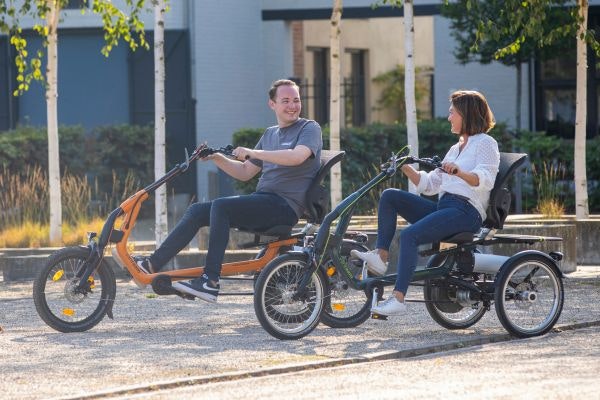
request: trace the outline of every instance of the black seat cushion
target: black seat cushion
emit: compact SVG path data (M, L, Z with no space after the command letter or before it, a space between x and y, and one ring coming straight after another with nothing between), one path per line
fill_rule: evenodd
M290 237L293 226L285 225L277 225L273 226L264 228L252 229L243 227L239 227L238 230L241 231L265 236L286 237Z

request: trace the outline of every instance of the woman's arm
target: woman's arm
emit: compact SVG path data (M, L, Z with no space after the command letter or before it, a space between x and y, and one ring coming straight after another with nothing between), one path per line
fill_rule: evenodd
M406 164L405 164L401 166L401 170L407 177L415 186L418 186L420 181L421 177L419 173L415 168L410 165Z

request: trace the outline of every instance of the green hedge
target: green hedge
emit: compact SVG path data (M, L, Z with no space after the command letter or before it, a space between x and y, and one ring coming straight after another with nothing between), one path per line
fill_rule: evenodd
M93 132L87 134L82 126L59 126L59 146L61 174L67 173L78 176L88 176L91 182L98 182L98 192L103 193L112 192L114 183L113 172L122 183L129 174L135 181L145 184L153 181L154 135L153 127L147 126L114 125L96 128ZM27 126L23 126L9 131L0 132L0 167L5 168L13 174L18 174L25 170L27 166L40 166L43 170L47 170L48 160L48 142L46 128Z
M48 141L46 129L29 126L24 126L10 131L0 132L0 165L13 173L18 174L24 170L23 166L40 166L47 171L48 165ZM59 131L59 146L61 171L67 170L73 174L80 175L85 173L87 166L87 152L84 128L77 126L60 126Z
M341 133L341 148L345 150L347 155L342 163L343 195L347 196L379 172L379 165L386 160L391 154L406 145L406 126L399 124L390 125L374 124L364 127L343 129ZM543 160L549 163L562 163L566 170L564 185L565 189L563 200L569 212L573 211L574 195L572 185L568 185L573 179L573 141L546 135L542 132L534 132L522 131L516 135L508 131L505 124L500 123L489 133L498 141L500 150L505 152L520 151L528 153L530 162L541 168ZM443 157L451 145L456 142L456 136L450 133L449 124L445 118L418 122L419 140L419 155L425 157L436 155ZM600 212L600 136L587 141L587 176L589 187L589 196L590 212ZM521 172L523 178L523 203L525 212L533 212L536 206L537 198L532 182L531 169L528 168ZM253 147L263 133L263 129L247 129L236 131L233 136L233 145L238 146ZM360 213L375 213L380 190L358 205ZM244 193L252 192L256 185L256 180L237 184L237 188ZM407 187L406 178L399 178L400 174L384 186ZM329 131L326 126L323 130L324 147L329 148Z

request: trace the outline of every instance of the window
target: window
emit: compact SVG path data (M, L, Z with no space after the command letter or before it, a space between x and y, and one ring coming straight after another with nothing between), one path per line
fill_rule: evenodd
M362 126L366 124L365 78L366 76L366 50L347 50L350 55L350 76L345 78L343 90L345 113L345 122L346 126Z
M560 56L549 60L541 61L536 63L536 130L545 130L549 134L567 138L573 138L575 133L576 93L576 64L575 43L573 43L572 51L564 53ZM600 112L600 61L592 49L588 47L587 102L587 138L600 134L600 120L598 116ZM597 31L600 26L600 15L590 15L589 27Z
M66 4L62 8L66 10L69 9L74 9L89 8L89 0L68 0Z
M313 107L313 119L322 125L329 123L329 49L327 48L313 49Z

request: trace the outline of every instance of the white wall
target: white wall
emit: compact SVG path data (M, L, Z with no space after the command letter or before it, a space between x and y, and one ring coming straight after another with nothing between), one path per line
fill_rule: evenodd
M194 80L193 96L196 101L196 126L197 144L207 141L210 146L221 146L231 143L232 132L245 127L265 127L276 123L271 110L268 107L268 90L272 80L291 75L291 39L289 31L283 22L272 22L262 23L260 3L252 1L221 1L217 8L212 0L190 1L190 12L193 16L191 29L192 35L191 42L193 62ZM213 164L198 162L197 167L197 177L199 200L207 200L209 195L208 186L209 172L217 171Z
M441 16L435 16L434 22L435 63L434 78L434 105L435 115L439 117L446 117L449 104L448 99L450 94L457 89L477 90L485 95L498 122L506 122L511 127L515 127L516 99L516 68L508 67L496 62L486 65L475 63L460 65L455 59L453 52L455 48L455 41L450 34L449 21ZM523 76L521 114L521 128L529 128L529 114L528 71L527 64L524 64L522 70Z

